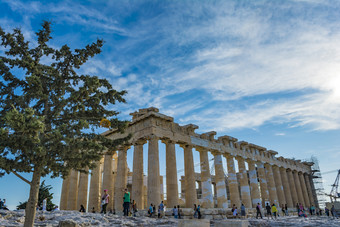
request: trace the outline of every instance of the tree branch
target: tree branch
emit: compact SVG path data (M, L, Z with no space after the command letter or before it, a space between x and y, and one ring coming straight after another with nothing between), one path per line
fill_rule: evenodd
M11 171L11 172L25 182L29 184L30 184L32 183L20 175L16 172L15 171Z

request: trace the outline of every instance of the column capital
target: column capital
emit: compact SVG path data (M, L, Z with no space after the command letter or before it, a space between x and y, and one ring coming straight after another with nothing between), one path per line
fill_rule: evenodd
M185 143L180 143L180 145L179 143L180 147L184 148L182 149L189 148L190 149L191 148L192 150L193 146L194 145L190 145Z
M236 157L231 154L229 153L224 153L223 156L226 158L233 158Z
M162 143L167 144L175 144L177 143L169 138L162 138L161 141Z
M200 152L208 152L209 150L203 147L195 147L196 150Z
M214 157L218 155L222 155L222 153L217 151L211 151L211 153Z
M144 138L147 140L159 139L159 137L153 134L149 135Z
M118 147L118 151L128 152L126 151L131 148L129 147L131 146L122 145Z
M134 141L133 142L134 147L136 145L143 145L147 143L147 139L143 138L139 138L141 139L138 139Z
M104 152L104 155L114 155L116 152L116 150L112 150Z
M238 161L246 161L246 158L242 156L238 155L234 158Z

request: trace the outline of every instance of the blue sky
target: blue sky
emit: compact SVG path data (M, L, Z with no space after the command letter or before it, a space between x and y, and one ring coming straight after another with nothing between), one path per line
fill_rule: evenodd
M111 81L115 88L128 90L127 103L113 107L120 110L122 119L130 119L129 113L141 108L155 106L163 113L174 117L176 122L182 125L192 123L200 126L198 132L216 131L218 136L229 135L279 152L279 155L290 158L305 159L313 155L319 159L321 172L340 168L340 13L340 2L323 0L247 1L87 1L22 1L0 0L0 25L7 31L19 26L34 46L35 33L43 20L53 21L53 39L50 44L57 48L66 43L73 48L80 48L100 37L105 40L102 54L92 59L83 67L82 72L104 77ZM10 175L0 179L0 198L6 198L11 209L28 198L28 186L14 176ZM61 181L57 179L47 179L47 183L52 185L55 196L55 203L59 203ZM324 187L328 193L335 178L335 174L324 175ZM128 164L132 169L132 154L130 150ZM199 161L198 154L194 151L195 162ZM161 161L165 150L162 144ZM178 156L182 156L182 150L178 149ZM179 170L183 164L179 158Z

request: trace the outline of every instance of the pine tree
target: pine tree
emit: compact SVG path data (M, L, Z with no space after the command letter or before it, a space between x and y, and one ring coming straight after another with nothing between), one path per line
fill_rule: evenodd
M114 150L130 138L122 135L122 139L111 140L96 132L95 130L103 119L109 120L108 125L122 133L129 122L117 120L118 111L113 110L113 105L117 102L125 102L123 96L127 91L116 91L108 81L97 76L85 75L78 75L78 69L88 60L101 52L103 41L99 39L82 49L71 50L68 45L64 45L60 48L53 48L48 44L51 39L51 23L45 21L37 34L37 45L32 44L25 39L20 29L14 29L12 33L7 33L0 27L1 46L5 49L4 54L0 54L0 164L1 174L13 173L26 182L30 184L30 192L27 206L24 226L33 226L38 198L40 179L49 174L53 177L66 177L71 169L82 171L87 167L94 168L95 161L99 160L105 150ZM21 176L21 172L32 173L32 177L30 181Z
M38 207L42 207L43 201L45 199L47 199L47 207L46 205L47 211L49 211L53 210L56 205L52 202L53 197L53 193L52 193L49 191L53 188L52 187L51 185L45 185L45 180L43 180L41 184L40 183L38 198ZM17 209L25 209L27 204L27 200L26 202L20 203L17 207Z

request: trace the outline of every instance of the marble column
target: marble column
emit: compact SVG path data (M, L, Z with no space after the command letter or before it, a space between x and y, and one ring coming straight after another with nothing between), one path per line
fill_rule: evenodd
M143 196L144 196L143 169L143 146L146 142L146 140L137 140L134 145L133 164L132 186L132 190L131 197L136 203L137 209L144 209Z
M182 145L182 146L184 150L184 157L185 177L185 198L186 208L192 208L196 203L197 205L197 197L195 180L194 163L192 150L192 146L190 145Z
M295 181L292 170L291 169L287 169L287 173L290 189L292 200L293 206L290 208L295 208L296 204L300 202L299 201L297 192L296 188Z
M230 193L230 197L231 205L232 207L234 203L237 207L239 207L241 206L240 201L240 196L239 192L238 183L236 175L234 161L234 157L228 154L225 154L226 160L227 160L228 178L228 182Z
M298 172L294 171L293 170L293 175L295 184L298 197L298 203L301 203L304 207L305 205L305 203L302 191L300 180L298 174Z
M293 202L290 188L287 173L286 168L281 167L280 169L280 173L283 187L286 201L287 207L291 208L295 206L294 205Z
M313 176L311 175L309 175L309 180L312 190L313 197L314 203L315 206L318 207L319 207L319 204L317 195L315 187L313 180Z
M100 212L100 198L101 192L102 174L101 175L102 170L101 161L96 162L96 166L91 172L90 189L89 193L89 197L88 210L91 211L94 207L95 212Z
M245 206L247 208L251 208L252 206L252 204L250 194L250 190L247 172L245 165L245 161L243 157L238 156L236 158L238 162L239 171L240 175L240 190L242 202Z
M114 206L115 204L115 211L122 211L123 209L123 203L124 189L126 188L127 184L127 153L128 147L123 146L119 149L118 153L117 172L115 187L114 191L115 191L114 197L115 201Z
M166 180L167 200L167 207L170 209L179 204L178 199L178 183L177 172L176 155L175 144L173 141L169 140L163 140L163 144L164 142L166 146Z
M148 178L147 183L148 197L147 202L149 206L151 203L157 207L160 204L161 200L160 176L159 163L159 149L158 142L159 138L153 135L148 138L149 142L148 151Z
M87 209L87 205L88 191L88 173L80 173L79 179L78 194L77 204L77 208L80 209L80 207L82 204L85 208L85 210ZM85 171L88 171L88 168L86 168Z
M114 178L113 169L113 152L108 152L108 153L104 155L103 177L103 182L102 186L103 190L106 189L110 197L109 198L109 203L107 206L107 211L113 210L114 209L113 204L114 197L114 193L113 176Z
M299 176L300 182L303 195L304 199L304 203L305 201L304 206L306 206L308 209L310 206L310 202L307 189L306 184L303 173L301 172L300 171Z
M77 210L77 206L78 188L78 178L79 172L75 170L71 170L70 176L70 183L68 196L67 205L67 210Z
M310 205L314 205L315 207L315 202L313 197L312 188L310 182L310 180L308 179L310 179L307 173L305 173L304 176L305 177L305 181L307 188L308 196L310 203Z
M64 178L66 179L63 179L61 195L60 202L60 210L65 210L67 209L67 205L69 189L70 179L68 175L67 177Z
M270 164L266 163L265 165L266 175L268 183L268 186L269 196L271 204L273 204L273 203L277 206L279 205L278 200L276 187L275 183L274 178L272 167Z
M286 203L286 201L284 193L284 188L283 188L281 176L280 171L278 166L275 165L272 167L273 171L274 179L277 193L278 199L278 203L279 201L278 207L282 207L283 204L283 207Z
M212 185L210 171L208 153L208 151L203 149L199 150L200 156L201 170L201 174L202 194L202 205L201 203L202 208L214 208L214 205L212 191Z
M228 208L228 202L226 190L225 180L225 176L223 168L222 158L221 154L213 153L214 157L215 173L215 181L217 189L217 207L220 208Z
M265 165L261 162L257 162L257 166L259 178L261 194L262 203L262 207L265 207L266 203L269 202L270 202L269 197L269 193L267 180L265 171L264 166Z
M258 184L257 174L255 166L255 162L252 160L247 159L248 164L249 174L250 190L252 202L252 208L256 208L257 204L259 203L261 204L260 194Z

